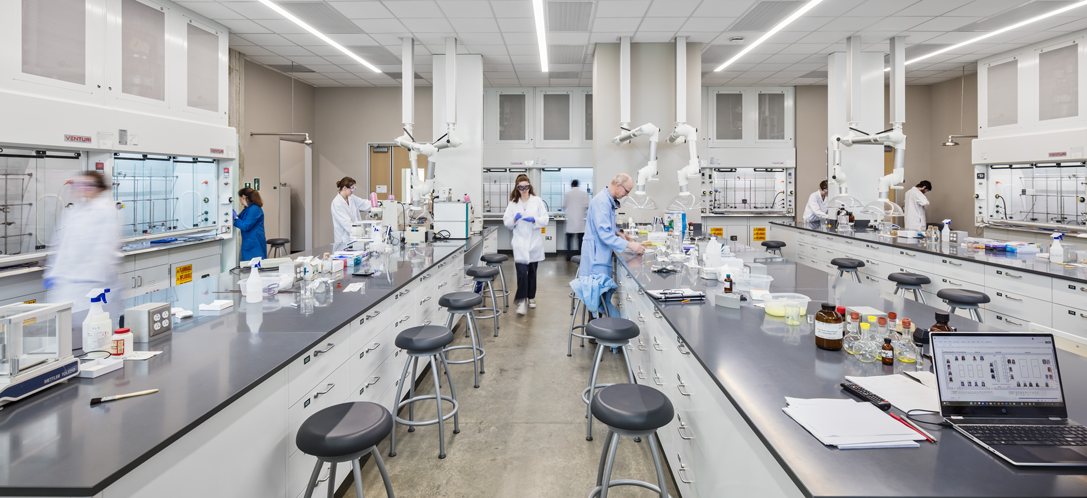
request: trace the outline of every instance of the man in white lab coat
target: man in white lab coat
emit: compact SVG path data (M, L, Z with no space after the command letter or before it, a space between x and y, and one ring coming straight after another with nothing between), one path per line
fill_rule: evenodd
M821 220L831 218L827 211L826 200L828 193L828 182L824 180L820 182L818 191L811 194L806 205L803 217L804 223L816 223Z
M589 199L587 194L579 188L579 181L575 178L571 183L571 189L564 195L562 208L566 216L565 232L566 236L566 261L570 261L573 254L580 254L581 246L584 238L586 213L588 209ZM573 240L577 238L577 246L573 245Z
M932 190L932 185L927 179L919 183L913 188L907 191L905 197L905 224L904 228L908 230L923 231L927 228L926 213L926 208L930 203L925 194Z

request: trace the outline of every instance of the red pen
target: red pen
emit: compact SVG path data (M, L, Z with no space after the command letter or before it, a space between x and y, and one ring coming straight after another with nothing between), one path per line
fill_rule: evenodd
M928 441L934 444L937 442L930 436L919 429L898 416L888 412L888 415L892 417L913 430L924 437Z

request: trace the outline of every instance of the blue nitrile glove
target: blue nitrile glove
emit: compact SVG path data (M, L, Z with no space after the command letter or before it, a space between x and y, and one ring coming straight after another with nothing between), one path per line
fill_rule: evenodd
M48 277L43 279L43 288L47 290L53 289L56 285L56 277Z
M233 219L237 219L238 217L236 210L233 210L232 208Z
M525 217L521 220L531 223L533 223L535 222L535 218L533 217Z
M522 214L520 213L516 213L515 216L514 222L515 220L515 222L520 220L522 218Z

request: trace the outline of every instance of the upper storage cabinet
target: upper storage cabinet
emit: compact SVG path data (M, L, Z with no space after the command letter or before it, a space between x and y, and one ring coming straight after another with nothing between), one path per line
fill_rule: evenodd
M1019 104L1019 59L1013 59L992 64L985 68L989 84L989 90L986 100L986 107L988 112L987 123L989 127L1005 126L1018 124L1019 120L1018 108Z
M0 51L0 92L54 100L48 104L27 99L28 108L68 115L73 123L79 121L82 106L89 106L85 113L103 116L102 108L155 116L226 126L228 41L225 29L166 0L7 0L5 16L0 16L0 36L11 50ZM117 128L135 127L142 118L128 119L123 112L117 119ZM109 130L98 127L90 130L71 130L81 135L91 135Z
M746 88L710 88L708 94L708 122L710 143L710 147L781 148L793 148L795 131L795 108L794 89L790 87Z
M1066 45L1042 51L1038 54L1039 87L1038 116L1039 121L1045 121L1077 117L1079 113L1079 44L1073 42Z
M592 147L592 94L589 88L553 88L484 88L484 106L485 118L484 125L485 143L488 147L507 148L581 148Z

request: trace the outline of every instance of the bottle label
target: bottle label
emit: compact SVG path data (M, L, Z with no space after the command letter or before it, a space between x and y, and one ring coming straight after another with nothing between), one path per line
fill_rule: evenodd
M843 339L843 324L839 323L828 323L816 321L815 324L815 333L816 337L827 340L839 340Z
M125 343L124 339L116 339L111 341L110 353L115 356L120 356L125 354Z
M881 353L882 358L888 359L893 358L893 350L882 350Z

